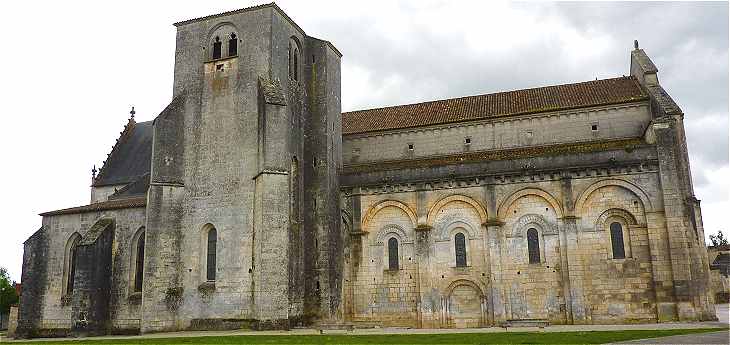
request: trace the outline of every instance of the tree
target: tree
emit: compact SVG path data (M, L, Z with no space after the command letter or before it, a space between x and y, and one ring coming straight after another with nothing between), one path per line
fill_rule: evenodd
M11 280L6 268L0 266L0 313L5 313L9 312L10 307L18 302L19 298L15 289L14 284Z
M728 245L728 239L724 237L723 231L719 230L718 231L716 235L709 235L709 237L711 241L713 246L715 247Z

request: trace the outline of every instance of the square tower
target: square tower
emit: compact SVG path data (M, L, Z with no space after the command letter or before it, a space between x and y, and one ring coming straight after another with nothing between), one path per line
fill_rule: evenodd
M329 42L310 37L275 4L268 4L176 23L177 37L173 102L155 119L150 189L148 202L147 239L151 254L146 257L142 324L143 332L187 328L218 323L223 327L239 319L241 323L253 321L257 328L283 328L335 316L339 308L341 284L341 243L337 170L341 164L340 81L340 53Z

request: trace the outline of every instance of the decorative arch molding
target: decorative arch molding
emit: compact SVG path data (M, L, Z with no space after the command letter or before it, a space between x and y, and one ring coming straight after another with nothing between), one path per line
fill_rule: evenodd
M553 235L558 234L558 228L557 224L553 224L547 221L543 216L536 214L527 214L520 217L517 221L513 227L511 234L508 235L508 237L524 237L528 229L533 227L538 229L542 235Z
M497 213L498 213L498 219L503 220L507 217L507 209L520 198L530 195L534 195L540 197L550 204L559 219L563 217L563 211L561 203L549 193L539 188L528 187L518 190L512 194L501 203Z
M394 200L385 200L371 207L365 215L362 222L362 227L363 231L367 231L370 222L376 215L380 211L385 208L390 207L395 207L400 209L405 212L408 216L411 222L413 227L415 228L417 222L417 218L415 212L402 202Z
M463 229L469 240L474 239L479 237L479 234L470 223L458 220L450 223L448 225L441 228L438 234L437 240L444 241L450 241L457 229Z
M463 202L468 204L472 206L478 214L480 218L482 224L487 222L487 213L482 205L478 202L472 198L467 196L461 195L452 195L443 198L436 203L429 211L427 217L427 225L434 226L434 221L439 211L448 204L452 202Z
M213 39L216 32L220 29L226 27L230 27L234 30L237 35L239 31L237 26L233 23L229 21L225 21L217 24L211 28L208 32L206 42L208 43L212 42Z
M605 211L595 220L595 225L592 229L596 231L603 231L607 228L606 223L613 218L620 218L624 220L627 225L634 226L639 225L637 221L635 216L629 212L623 209L613 208Z
M575 207L576 213L582 213L586 201L591 195L595 191L603 187L614 186L622 187L632 192L642 202L645 212L655 210L647 194L639 187L634 184L624 180L618 179L607 179L598 181L592 184L585 189L576 200Z
M482 299L486 297L482 288L478 284L471 280L459 278L450 283L447 287L444 292L445 292L444 296L448 298L450 297L456 287L463 286L468 286L473 288L478 294Z
M412 243L412 240L408 236L405 230L399 226L394 224L390 224L385 226L379 231L374 239L373 245L380 246L384 244L386 240L390 238L392 235L398 239L399 244Z

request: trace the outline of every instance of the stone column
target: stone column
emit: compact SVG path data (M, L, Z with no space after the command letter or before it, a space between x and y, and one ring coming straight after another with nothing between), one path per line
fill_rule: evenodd
M510 318L508 296L503 283L502 259L503 255L502 247L503 245L503 231L502 227L503 223L495 219L486 222L487 233L486 231L488 253L490 260L488 267L490 272L488 297L491 301L491 313L493 322L496 326Z
M435 312L440 309L431 293L433 288L432 284L430 259L431 245L431 226L427 224L428 206L426 202L426 195L427 191L425 185L421 184L417 187L416 194L416 212L418 224L414 230L415 238L415 252L417 283L417 291L418 299L417 304L418 326L422 328L431 328L436 327Z
M563 210L564 213L559 225L559 235L561 259L561 275L563 284L563 292L566 303L566 321L571 324L582 324L587 323L589 317L586 313L587 307L585 301L582 280L584 274L584 270L578 244L578 237L577 218L575 215L572 182L571 178L569 174L565 174L561 180L561 186Z
M504 322L509 318L508 307L508 300L505 288L502 283L503 279L502 274L502 254L503 237L502 228L503 222L497 219L497 208L496 201L495 184L492 178L488 178L484 190L484 199L486 202L488 221L483 226L485 229L485 244L489 284L488 289L485 293L487 300L489 320L494 326Z

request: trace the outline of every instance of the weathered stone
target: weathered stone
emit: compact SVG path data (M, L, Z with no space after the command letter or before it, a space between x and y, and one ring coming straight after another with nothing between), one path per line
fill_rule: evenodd
M611 103L567 109L543 109L533 113L343 135L340 102L340 53L328 42L308 36L276 6L269 4L178 23L172 101L152 123L150 174L128 177L132 183L92 186L92 205L44 213L42 227L24 243L23 288L16 335L22 337L109 333L122 334L193 329L285 329L296 326L345 327L383 325L427 328L446 327L478 327L506 324L600 324L714 319L712 299L699 202L693 194L681 111L659 85L656 68L643 50L632 51L631 86L643 96L618 104ZM127 126L112 155L143 125Z

